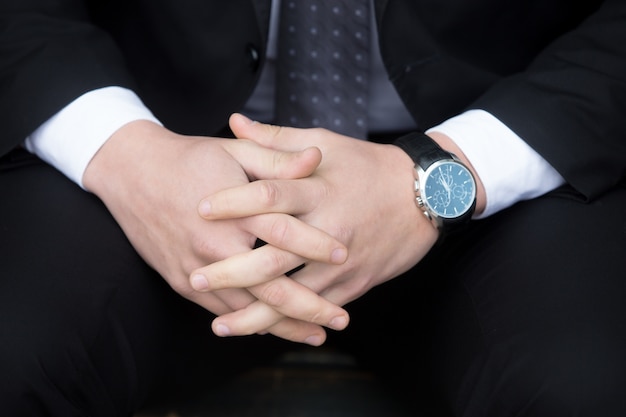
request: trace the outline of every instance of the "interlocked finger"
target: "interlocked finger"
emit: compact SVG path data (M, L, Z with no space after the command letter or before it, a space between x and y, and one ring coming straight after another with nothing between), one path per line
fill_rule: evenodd
M346 246L335 238L323 231L287 214L276 213L257 215L242 219L243 226L250 233L258 237L272 246L299 255L304 258L325 263L340 264L346 261L348 254ZM273 256L263 252L262 256Z
M269 245L265 245L256 249L234 255L221 261L213 263L198 269L191 274L191 285L196 291L205 292L228 288L246 288L267 282L283 275L287 272L294 269L303 263L304 259L296 254L273 247Z
M324 299L305 287L286 277L279 277L267 283L256 286L248 290L259 300L238 311L220 316L214 322L213 327L218 335L247 335L257 333L266 329L270 328L285 316L305 322L331 328L335 330L342 330L348 325L349 319L348 313L342 308Z
M243 185L221 190L203 199L200 203L198 208L200 215L208 219L233 218L265 213L288 213L296 215L309 212L315 208L326 192L324 182L315 177L310 177L296 180L284 179L259 180Z

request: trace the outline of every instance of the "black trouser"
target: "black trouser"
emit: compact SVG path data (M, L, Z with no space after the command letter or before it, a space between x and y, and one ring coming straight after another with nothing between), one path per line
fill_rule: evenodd
M412 399L417 409L439 397L441 406L461 416L624 416L626 411L623 395L626 390L626 189L619 188L587 205L563 191L512 207L485 220L473 222L469 230L446 241L409 273L380 286L348 306L353 319L347 331L330 333L328 343L349 352ZM266 361L275 353L295 346L270 336L222 339L210 335L211 315L178 296L140 259L99 200L79 188L50 167L32 160L9 169L4 161L0 181L0 411L10 416L126 416L166 388L180 389L188 382L217 385L225 374Z
M415 379L415 368L429 374L430 379L416 391L430 395L429 384L441 395L446 407L459 416L626 416L626 249L626 188L618 188L590 204L581 203L569 190L563 189L533 201L520 204L484 220L473 222L468 231L433 250L423 262L407 274L374 290L356 303L366 320L353 313L350 332L377 319L377 334L388 343L378 349L387 357L398 359L398 365L373 364L389 370L390 375L406 371L402 384ZM430 352L425 357L411 357L411 351ZM393 321L401 322L396 328L391 326ZM416 363L403 366L404 361Z

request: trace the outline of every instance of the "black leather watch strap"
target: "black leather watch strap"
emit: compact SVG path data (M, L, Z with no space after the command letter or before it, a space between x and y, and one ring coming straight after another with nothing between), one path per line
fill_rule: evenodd
M442 149L434 140L424 133L420 132L413 132L399 138L394 141L394 145L398 146L406 152L411 157L415 164L420 166L424 171L434 162L443 159L453 159L452 154Z

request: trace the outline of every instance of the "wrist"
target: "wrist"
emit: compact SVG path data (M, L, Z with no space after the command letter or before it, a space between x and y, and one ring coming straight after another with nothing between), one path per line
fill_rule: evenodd
M102 198L111 194L119 194L122 190L121 183L131 183L135 180L140 181L143 169L148 164L142 164L142 162L150 159L152 153L161 149L163 140L169 136L170 132L163 127L153 122L145 120L136 120L124 125L114 132L95 154L88 164L84 172L82 180L85 188Z
M440 238L465 226L471 219L475 211L476 203L476 181L472 172L456 155L445 149L431 137L419 132L414 132L397 139L394 144L404 151L411 159L414 164L414 187L415 203L421 212L440 231Z

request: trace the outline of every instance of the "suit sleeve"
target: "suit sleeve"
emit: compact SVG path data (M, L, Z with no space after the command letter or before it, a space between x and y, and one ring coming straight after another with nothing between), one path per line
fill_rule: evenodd
M597 11L575 29L559 38L539 54L525 71L500 81L491 88L474 104L474 108L486 110L503 122L539 153L586 199L591 199L624 181L626 177L626 2L621 1L605 1Z
M37 128L66 105L87 91L112 85L133 88L132 79L126 71L123 59L111 38L92 24L87 10L83 2L76 0L4 0L0 5L0 121L4 131L0 137L0 156L18 145Z

